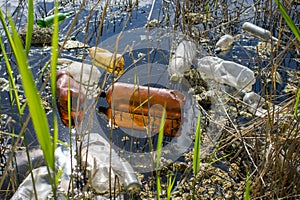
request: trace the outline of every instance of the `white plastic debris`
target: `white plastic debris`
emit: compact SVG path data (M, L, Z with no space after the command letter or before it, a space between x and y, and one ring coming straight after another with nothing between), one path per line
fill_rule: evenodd
M116 192L117 188L113 189L115 179L115 175L118 175L121 183L129 193L134 193L140 190L140 184L137 179L131 166L128 162L120 158L113 149L110 155L110 145L107 140L97 133L92 133L84 137L83 141L82 158L87 158L87 168L90 172L91 178L91 183L93 188L97 192L101 194L106 192L110 190L109 183L109 179L111 179L112 186L112 190ZM109 173L110 163L112 168L111 177L109 177Z
M228 34L224 35L217 41L215 48L215 51L218 52L222 51L226 51L230 49L234 41L234 37Z
M248 94L247 92L243 98L243 100L248 106L248 111L254 115L260 117L264 118L268 113L268 110L263 108L264 105L266 105L266 101L263 97L258 94L254 92L249 92ZM274 104L269 103L268 107L269 106L271 110L273 109L274 107L275 111L277 111L282 108L281 107L277 105L272 105ZM280 113L279 115L281 115Z
M52 187L50 183L47 167L43 166L33 170L32 172L34 177L35 187L37 194L38 199L44 200L45 199L51 198L52 194ZM22 182L18 189L15 193L11 199L12 200L33 200L37 199L35 198L33 182L31 175L29 174L26 179ZM62 199L62 200L66 199L63 194L58 194L57 200L58 199Z
M279 40L277 38L273 37L272 36L271 32L256 25L249 22L245 22L242 26L243 31L244 31L256 37L265 41L269 41L272 37L272 40L276 42Z
M197 49L195 42L184 40L177 46L175 53L172 57L169 64L168 71L171 77L171 80L176 81L180 80L178 79L182 77L183 77L184 72L188 70L192 64L193 59L196 57Z
M243 100L247 105L248 103L248 111L253 114L255 115L259 115L260 116L265 114L266 112L266 110L262 108L263 104L265 103L265 99L258 94L254 92L249 92L248 94L247 92L243 98Z
M250 91L252 90L252 86L255 82L255 79L254 72L248 68L244 66L237 63L231 61L227 61L217 57L207 56L197 60L197 69L201 74L203 78L208 79L212 79L215 81L220 83L229 85L237 89L246 91Z

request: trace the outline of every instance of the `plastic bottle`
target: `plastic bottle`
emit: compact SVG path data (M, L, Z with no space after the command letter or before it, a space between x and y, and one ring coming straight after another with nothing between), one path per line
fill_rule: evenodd
M147 125L149 120L151 131L153 133L158 133L162 119L161 120L164 108L166 111L164 129L164 136L181 136L180 128L183 120L182 117L183 108L185 103L185 95L178 91L161 88L156 88L124 83L115 83L113 87L111 86L106 93L106 99L109 106L106 110L102 111L106 114L108 120L112 119L111 125L140 130L146 130Z
M243 101L249 105L248 109L249 111L250 112L255 115L261 115L267 112L266 111L266 110L261 108L264 102L265 104L265 99L256 93L254 92L249 92L248 94L247 92L243 98Z
M97 47L91 47L93 48L89 48L89 54L92 59L93 59L93 64L101 68L110 73L113 73L113 69L114 70L114 74L118 76L122 75L124 71L124 59L121 54L115 54L115 55L111 52L105 49L104 49ZM115 70L114 68L114 64L115 66Z
M90 171L92 176L90 181L93 188L99 193L105 193L110 189L109 184L109 178L114 186L115 176L116 174L120 178L121 184L123 184L126 190L131 193L135 193L139 190L141 186L135 174L133 169L129 163L125 160L121 159L113 149L111 149L111 146L107 140L98 133L91 133L83 138L82 149L82 158L85 158L87 167ZM111 179L109 176L110 159L111 161L112 168ZM112 151L111 154L108 152ZM117 190L117 188L114 189Z
M244 66L237 63L231 61L227 61L217 57L207 56L197 60L197 70L202 74L203 78L212 79L220 83L227 84L238 89L248 91L252 90L252 86L255 82L255 79L254 72L248 68Z
M227 34L225 35L224 35L220 38L216 44L216 47L215 52L225 51L230 49L234 41L234 37L228 34Z
M196 57L197 49L196 45L195 43L191 41L183 40L177 47L174 54L171 59L168 67L168 71L171 77L171 80L176 81L180 80L178 79L182 77L183 77L184 72L188 70L192 64L193 59Z
M247 32L248 33L265 41L268 41L272 39L274 41L278 41L278 39L274 37L272 37L271 32L256 25L249 22L245 22L242 26L243 31Z
M37 20L37 25L41 28L48 28L52 26L54 22L54 19L55 15L50 15L50 16L40 19ZM61 22L65 20L70 14L68 13L59 13L57 14L58 16L58 22Z
M83 105L84 101L84 96L82 92L80 90L80 86L67 71L63 70L57 72L56 90L57 98L57 105L60 116L62 121L65 126L69 126L68 107L68 92L70 89L71 107L71 127L75 126L81 122L83 118L83 114L84 115L82 106L80 106L78 110L77 109L77 101L79 100L80 105L82 105Z
M243 98L243 100L247 105L248 103L248 111L255 115L255 116L264 117L268 114L268 110L263 108L263 106L266 102L265 98L264 98L258 94L254 92L249 92L248 94L247 92ZM279 110L281 107L277 105L273 105L272 103L269 103L270 109L272 109ZM282 116L280 113L279 116Z

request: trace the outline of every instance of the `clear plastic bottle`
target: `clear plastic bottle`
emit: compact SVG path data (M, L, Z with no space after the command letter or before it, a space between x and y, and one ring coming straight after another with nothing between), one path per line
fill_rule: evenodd
M97 192L102 193L109 191L109 175L110 159L112 167L111 179L112 183L115 179L115 175L118 175L122 184L128 192L133 193L140 190L140 184L137 178L131 165L125 160L118 156L116 152L113 149L110 155L110 150L111 152L111 147L108 141L98 133L91 133L83 138L82 151L82 157L86 158L87 166L91 171L92 176L91 185Z
M255 82L255 79L254 72L248 68L244 66L237 63L231 61L227 61L217 57L207 56L197 60L197 70L202 74L203 78L212 79L220 83L227 84L240 90L250 91L252 90L252 86Z
M171 80L176 81L180 80L178 79L182 77L183 77L184 72L188 70L192 64L193 59L196 57L197 51L197 47L195 43L191 41L185 40L183 40L177 47L175 51L175 53L172 57L169 64L168 71L171 77Z
M120 76L123 74L124 70L124 61L125 63L123 56L120 54L115 54L105 49L99 48L101 47L92 47L90 48L89 49L89 54L90 56L93 60L93 64L94 64L99 67L110 73L113 73L113 69L115 75Z

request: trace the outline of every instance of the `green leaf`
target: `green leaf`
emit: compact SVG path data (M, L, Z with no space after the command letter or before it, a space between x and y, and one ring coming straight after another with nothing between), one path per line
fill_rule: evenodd
M8 17L9 21L12 31L12 36L8 30L2 10L0 8L0 18L4 29L14 54L20 74L22 78L22 82L24 89L25 94L31 116L35 131L46 161L48 166L53 170L55 170L55 165L54 154L51 152L54 152L47 119L45 112L42 106L41 100L37 89L31 72L28 65L26 52L25 54L24 50L23 45L13 22L11 16Z
M34 20L34 9L33 0L29 0L28 3L28 18L27 25L26 42L26 55L28 55L30 49L31 43L32 35Z
M275 0L275 2L277 5L284 19L290 28L297 39L299 42L300 40L300 31L292 20L290 16L287 13L285 9L279 0Z
M194 148L193 165L193 171L195 175L198 173L200 166L200 159L201 143L201 113L198 117L198 120L196 129L195 138Z
M14 98L12 97L14 96L16 103L19 115L21 117L22 114L24 109L21 108L20 103L18 91L16 87L11 66L5 50L2 40L1 36L0 38L0 47L5 61L9 82L10 88L9 92L10 94L10 98Z
M52 38L52 52L50 69L51 77L51 83L52 99L53 111L54 109L53 116L53 127L54 131L53 136L54 141L53 142L53 148L56 149L56 147L58 139L58 125L56 111L56 72L58 53L58 47L59 27L59 21L57 13L58 13L58 4L56 0L55 12L54 19L54 28ZM53 151L53 155L54 157L54 153Z
M160 199L161 189L161 182L160 175L159 171L161 154L162 146L164 131L165 119L166 111L165 107L164 107L161 119L157 144L156 155L156 171L157 169L156 178L156 182L157 194L157 198L158 200Z

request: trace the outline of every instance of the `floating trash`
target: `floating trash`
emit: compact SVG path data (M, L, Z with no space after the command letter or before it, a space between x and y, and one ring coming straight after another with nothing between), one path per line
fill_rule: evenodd
M175 51L175 53L172 57L169 64L168 71L171 76L171 80L176 81L177 81L182 77L183 77L185 71L187 71L191 67L193 59L196 57L197 52L197 48L195 43L191 41L183 40L177 47Z
M59 42L59 45L62 46L64 47L63 48L68 50L73 49L87 48L89 47L88 45L83 43L79 41L73 40L67 40L64 46L62 45L64 44L64 40L63 42Z
M39 199L47 199L48 197L52 192L52 187L50 183L49 178L48 171L46 166L44 166L32 170L32 174L33 174L36 192ZM29 174L26 178L20 185L17 190L14 194L11 200L28 199L35 199L34 196L35 196L33 183L32 176ZM58 198L61 199L66 199L61 193Z
M226 51L230 49L234 41L234 37L228 34L224 35L217 41L215 48L216 46L215 52L217 52Z
M49 28L53 25L54 21L55 15L50 15L50 16L40 19L37 20L37 25L41 28ZM66 18L67 17L71 15L68 13L59 13L57 14L58 16L58 22L61 22L65 20Z
M207 56L197 60L197 69L203 76L203 78L212 79L219 83L226 84L241 90L250 91L252 90L252 86L255 82L255 79L254 72L248 68L244 66L237 63L231 61L227 61L217 57Z
M89 54L90 56L93 60L93 64L94 64L99 67L110 73L114 73L117 76L119 76L123 74L124 70L124 59L122 55L120 54L116 54L112 53L109 51L108 50L97 47L91 47L93 48L89 48Z
M248 94L247 92L243 98L243 100L248 106L248 111L254 115L263 118L267 116L269 111L266 109L264 109L264 105L266 104L266 100L261 96L258 94L254 92L249 92ZM275 111L280 109L282 107L275 105L274 104ZM271 109L273 106L270 102L269 105ZM280 115L281 117L281 114Z
M271 32L256 25L249 22L245 22L242 26L243 31L247 32L248 33L265 41L267 41L271 40L271 39L276 42L278 41L278 39L272 36Z
M116 174L118 176L121 183L125 188L127 192L132 194L138 192L141 186L137 178L133 169L129 163L125 160L120 158L115 151L111 149L111 146L107 140L98 133L90 133L83 138L82 151L82 157L84 161L89 171L91 182L92 187L97 193L102 194L109 191L110 187L109 184L111 179L113 185L117 185L114 183ZM111 177L109 177L109 168L112 167ZM117 191L117 188L112 187L112 191Z
M57 96L57 105L60 116L62 121L65 126L69 126L69 120L71 123L72 127L81 122L83 118L84 113L83 110L84 96L81 90L80 89L80 85L73 78L68 71L62 70L64 71L58 71L57 74L56 90ZM69 119L68 104L68 95L70 91L71 109L70 107L71 120ZM77 110L77 101L79 101L79 107Z
M140 191L141 185L137 178L133 169L129 163L118 156L114 150L112 150L108 141L98 133L91 133L84 136L81 151L81 157L87 159L82 159L82 165L86 166L87 174L88 178L95 193L100 194L108 193L111 188L114 191L118 191L117 184L114 184L116 175L118 178L119 182L130 195L132 195ZM31 173L24 179L11 199L13 200L24 199L35 199L35 193L33 184L35 182L36 195L41 199L47 199L53 195L49 177L49 172L46 166L40 166L32 171L34 179L33 183ZM63 169L58 184L57 199L67 199L66 196L68 194L71 172L70 155L69 150L63 151L58 147L55 152L57 167L59 169ZM109 175L109 168L112 167L111 177ZM22 160L20 163L24 162L24 158L17 157ZM107 198L101 195L101 199L105 199ZM25 175L28 172L22 169ZM109 185L111 179L112 186ZM39 154L42 159L42 155L40 152ZM26 160L27 156L25 156Z
M112 119L111 125L140 130L146 130L148 122L150 125L150 133L158 133L162 119L163 110L165 109L166 111L164 127L164 135L173 137L181 135L180 129L182 121L182 114L185 101L185 95L178 91L161 88L157 88L144 86L140 86L132 84L121 83L117 82L106 91L106 99L109 107L105 112L108 120Z
M82 84L81 85L82 93L89 99L96 97L98 94L98 90L97 90L99 82L99 77L100 79L101 74L100 70L95 66L93 66L90 64L84 63L62 58L57 59L57 64L63 68L61 69L68 71L75 81Z

